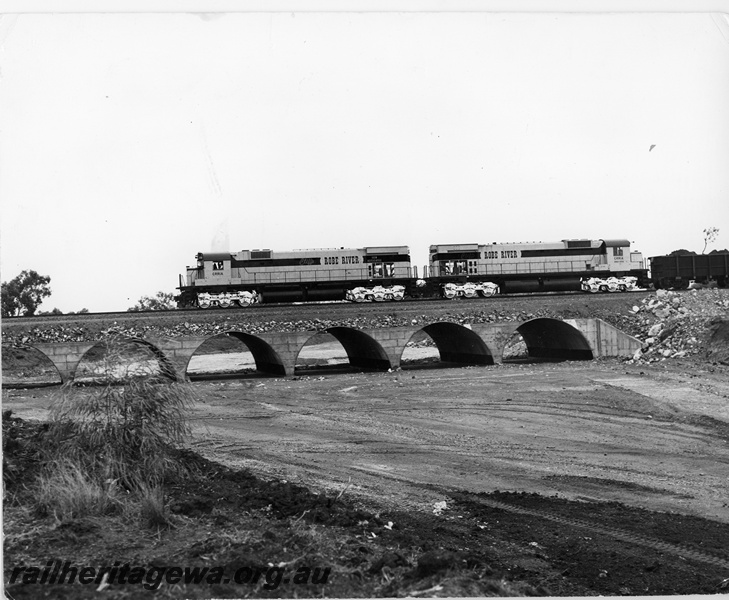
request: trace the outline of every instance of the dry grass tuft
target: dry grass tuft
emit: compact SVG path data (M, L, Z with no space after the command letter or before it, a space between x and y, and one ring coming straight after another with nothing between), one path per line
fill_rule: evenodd
M164 490L160 487L156 487L145 486L138 490L139 506L139 514L141 518L142 525L149 529L166 529L173 526L169 513L168 508L164 500Z
M108 485L95 481L86 473L81 465L71 460L64 459L50 464L44 473L40 475L38 482L38 493L36 504L38 512L43 515L52 515L57 521L64 522L75 518L92 515L104 515L114 513L121 507L123 497L115 485Z

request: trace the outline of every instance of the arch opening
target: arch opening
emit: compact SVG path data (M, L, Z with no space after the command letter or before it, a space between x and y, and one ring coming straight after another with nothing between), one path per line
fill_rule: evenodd
M467 327L458 324L442 322L425 326L420 330L431 339L436 348L441 366L449 366L449 363L485 366L494 364L493 356L489 348L480 336ZM434 366L438 364L431 360L428 366ZM417 343L416 335L421 336L417 331L411 340L415 339ZM413 368L406 364L405 368Z
M9 389L15 388L41 387L61 384L63 378L49 357L39 350L31 346L16 347L7 345L2 347L2 386Z
M524 323L518 327L516 331L522 338L526 347L528 358L533 360L552 361L577 360L590 360L594 358L593 353L585 336L576 328L560 320L548 318L539 318ZM504 360L508 360L505 355Z
M253 335L235 331L231 331L223 334L240 342L246 347L252 356L256 371L258 375L264 374L265 375L280 376L285 375L285 368L281 358L269 343Z
M295 370L296 374L315 371L334 371L339 372L357 370L387 370L391 368L390 360L381 345L370 336L358 330L345 327L333 327L312 336L302 348L296 360Z
M160 349L145 340L137 338L115 338L113 339L100 341L87 351L83 355L76 366L73 377L74 384L94 385L103 384L118 384L133 378L156 378L164 380L177 380L176 372L172 364Z
M432 337L425 330L421 329L414 333L410 339L406 344L400 359L400 365L402 369L416 369L433 368L439 366L445 366L441 359L440 353L436 344Z
M223 378L243 378L257 376L261 374L258 370L254 354L240 337L227 333L223 333L206 339L195 351L189 359L186 369L186 374L191 381Z
M440 358L440 353L434 339L428 335L424 329L418 329L407 342L400 358L400 367L404 369L425 369L444 365Z
M355 370L350 363L345 348L337 338L328 332L319 332L308 339L299 352L296 358L295 369L295 374L326 372L345 372Z

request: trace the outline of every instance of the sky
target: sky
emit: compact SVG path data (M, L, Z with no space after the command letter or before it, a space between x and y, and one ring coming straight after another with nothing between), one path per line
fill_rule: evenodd
M40 310L124 311L145 295L173 291L197 252L268 248L276 250L406 244L421 270L430 244L627 238L646 258L684 247L701 253L705 227L719 227L719 237L707 250L729 246L729 17L719 13L290 12L145 14L2 14L0 27L0 277L7 282L26 268L51 277L51 294Z

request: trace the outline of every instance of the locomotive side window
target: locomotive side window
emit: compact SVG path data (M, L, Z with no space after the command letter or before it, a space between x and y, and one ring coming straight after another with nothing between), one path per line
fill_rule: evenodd
M613 256L616 257L623 257L623 248L621 247L613 247Z
M223 268L223 262L221 261L214 261L213 264L213 270L222 270Z
M385 277L393 277L394 275L394 263L384 263L385 273Z

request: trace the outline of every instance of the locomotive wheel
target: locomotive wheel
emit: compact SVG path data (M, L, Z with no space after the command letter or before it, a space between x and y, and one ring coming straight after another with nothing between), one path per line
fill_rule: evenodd
M625 285L619 285L618 288L619 291L622 292L627 292L627 286Z
M599 291L604 293L609 291L609 289L607 285L600 285L599 287Z
M393 297L394 300L397 301L402 301L404 298L404 296L400 294L395 294Z
M206 309L210 307L212 303L208 302L200 302L199 304L199 308L204 309Z

